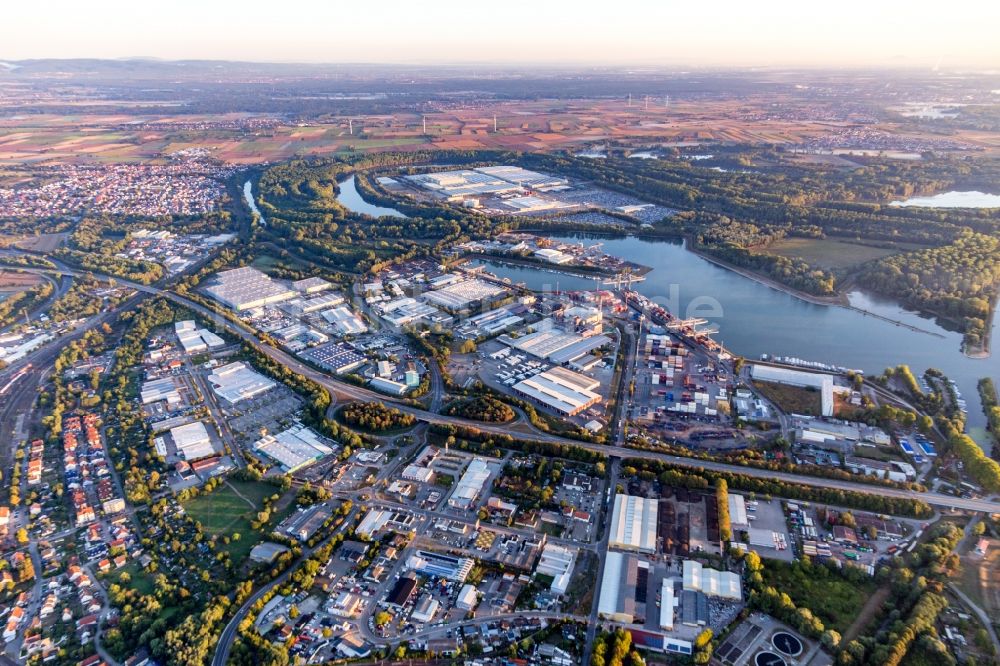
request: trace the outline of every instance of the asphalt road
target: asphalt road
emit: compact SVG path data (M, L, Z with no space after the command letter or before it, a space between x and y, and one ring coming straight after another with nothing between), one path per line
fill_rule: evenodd
M613 446L583 442L535 430L529 437L535 440L575 446L611 457L626 457L662 461L683 467L744 474L754 477L851 492L858 492L907 499L918 499L936 507L977 512L1000 513L1000 502L984 499L967 499L931 492L924 492L759 469L726 463L696 460L657 452L634 449L623 449ZM157 287L142 285L118 279L118 284L128 286L140 292L161 296L195 311L226 329L230 333L253 345L264 354L292 370L317 382L333 394L350 400L394 402L390 397L365 388L346 383L313 369L284 351L263 343L252 333L195 301ZM509 426L496 426L438 414L402 403L395 403L398 409L428 423L470 427L497 435L510 435ZM53 270L43 269L30 269L45 273L67 273L73 276L80 272L67 269Z

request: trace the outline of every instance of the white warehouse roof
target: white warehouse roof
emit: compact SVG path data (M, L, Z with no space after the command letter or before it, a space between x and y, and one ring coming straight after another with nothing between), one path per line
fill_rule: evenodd
M621 494L617 494L615 498L609 542L610 547L649 553L656 552L658 504L656 500Z
M742 600L741 581L737 574L705 567L700 562L689 560L683 562L683 583L684 589L698 592L702 592L706 595L736 600Z
M246 366L243 362L235 362L215 369L208 377L216 394L231 403L236 403L242 400L260 395L276 386L276 382L260 374Z
M467 508L478 497L490 475L490 470L487 462L480 458L473 458L455 487L448 501L449 505L458 508Z
M213 455L215 451L211 443L208 431L203 423L198 421L170 429L171 436L177 448L178 453L188 461Z

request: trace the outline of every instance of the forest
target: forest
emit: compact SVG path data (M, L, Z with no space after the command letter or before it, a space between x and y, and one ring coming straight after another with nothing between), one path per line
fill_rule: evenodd
M975 187L1000 178L1000 163L983 159L976 162L936 155L923 161L870 160L853 169L795 165L781 149L741 147L731 152L731 161L741 167L721 173L683 160L585 159L562 154L474 151L379 153L340 159L301 159L268 168L260 178L258 203L269 225L257 231L257 239L286 249L293 240L296 253L328 270L362 275L414 257L436 256L451 243L525 226L570 230L576 225L559 219L485 215L442 202L421 202L389 196L372 182L374 173L413 173L432 161L457 166L508 163L589 182L679 211L656 224L652 233L687 237L695 250L730 264L755 271L804 293L830 297L856 280L932 314L965 333L967 348L982 344L1000 277L1000 219L994 210L903 207L887 205L894 200L950 188ZM809 264L801 258L775 255L768 247L791 237L861 242L896 253L849 270L832 270ZM408 218L375 218L346 211L336 200L338 179L355 172L357 188L367 200L401 209Z

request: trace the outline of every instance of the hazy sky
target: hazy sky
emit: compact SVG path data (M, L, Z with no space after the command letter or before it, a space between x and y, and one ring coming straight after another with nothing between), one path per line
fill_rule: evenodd
M241 0L165 0L5 0L0 15L0 59L59 57L132 57L231 59L260 61L419 63L509 62L688 65L692 66L817 65L981 66L1000 69L1000 1L996 0L628 0L495 0L351 0Z

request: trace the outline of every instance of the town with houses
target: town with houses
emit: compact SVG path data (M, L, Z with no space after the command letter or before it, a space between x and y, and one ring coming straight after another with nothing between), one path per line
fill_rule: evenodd
M950 344L961 338L962 363L990 373L988 343L932 331L926 317L780 284L779 271L736 261L735 241L711 255L713 232L796 243L826 240L818 225L797 236L729 220L701 230L702 217L680 209L673 182L641 180L647 162L674 176L694 173L707 191L760 164L698 167L714 157L696 142L615 141L596 137L546 160L510 151L457 151L433 164L423 153L343 150L320 157L240 165L182 141L150 162L46 164L0 183L0 271L6 280L0 304L0 662L36 666L213 666L336 664L404 666L644 666L649 663L748 666L972 665L998 663L1000 616L1000 468L990 455L997 409L992 380L983 377L977 404L965 377L892 359L880 368L851 368L832 344L817 358L741 352L729 321L656 292L682 271L667 260L686 252L728 277L785 295L804 311L839 312ZM961 147L959 139L884 136L878 129L856 126L753 157L761 162L847 154L846 148L923 153ZM263 116L207 122L194 118L141 124L147 132L210 132L219 143L237 134L271 142L285 128ZM875 261L896 242L889 233L865 247ZM338 124L336 136L351 142L360 117ZM45 218L50 226L15 234L19 221ZM772 200L805 208L812 192ZM314 127L300 119L294 140L312 140ZM775 330L792 319L761 311ZM406 121L431 138L426 116ZM485 119L468 137L493 136Z

